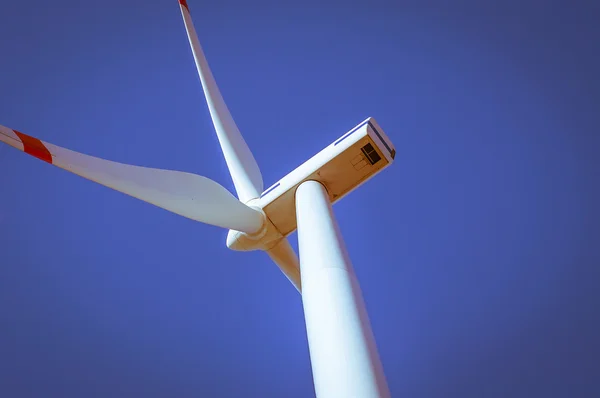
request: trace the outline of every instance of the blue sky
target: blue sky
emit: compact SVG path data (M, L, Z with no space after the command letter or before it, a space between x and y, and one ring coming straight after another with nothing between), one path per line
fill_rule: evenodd
M382 1L265 3L230 0L207 2L188 0L196 28L226 102L261 167L267 187L370 115L375 117L397 147L396 163L334 207L360 281L392 395L417 397L532 397L598 396L598 265L600 261L597 205L600 201L598 185L598 6L541 2L390 2ZM188 220L57 169L8 147L0 146L0 321L0 395L15 397L67 396L222 397L314 397L300 296L262 252L240 253L225 249L226 231ZM210 121L176 1L118 1L1 2L0 123L67 148L121 162L199 173L233 188Z

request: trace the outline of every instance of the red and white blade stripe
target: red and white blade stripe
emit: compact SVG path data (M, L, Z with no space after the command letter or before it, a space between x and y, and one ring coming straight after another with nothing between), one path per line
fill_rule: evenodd
M189 13L189 8L187 4L187 1L185 0L179 0L179 4L187 9Z
M36 138L22 133L16 130L0 125L0 141L4 142L20 150L48 163L53 164L53 159L52 154L48 148L47 144Z

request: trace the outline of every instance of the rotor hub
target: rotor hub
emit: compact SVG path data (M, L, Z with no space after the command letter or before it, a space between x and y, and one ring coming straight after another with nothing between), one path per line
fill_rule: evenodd
M253 202L257 202L257 199L252 199L245 204L262 214L263 220L262 227L257 232L250 234L234 230L229 230L226 243L229 249L237 251L250 251L259 250L268 251L284 238L280 231L279 231L260 207L253 205Z

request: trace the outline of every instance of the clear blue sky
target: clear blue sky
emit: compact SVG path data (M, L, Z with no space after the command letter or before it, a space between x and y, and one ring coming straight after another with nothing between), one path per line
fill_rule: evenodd
M263 171L267 187L367 117L375 116L397 147L396 164L335 206L366 300L391 392L397 397L598 397L599 320L598 137L599 94L598 6L590 2L453 2L441 1L264 2L188 0L208 60L231 111ZM62 171L4 145L0 149L0 395L8 397L97 397L120 396L169 397L309 397L314 395L300 296L262 252L240 253L225 249L226 231L193 222ZM0 123L67 148L122 162L196 172L233 187L214 134L176 1L129 1L29 0L0 2Z

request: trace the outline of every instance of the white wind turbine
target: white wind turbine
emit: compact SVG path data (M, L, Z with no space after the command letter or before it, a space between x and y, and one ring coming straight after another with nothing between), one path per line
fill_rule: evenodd
M302 295L315 389L317 397L389 397L389 392L360 289L333 213L331 205L393 162L396 150L373 118L368 118L263 192L262 173L231 116L212 75L196 34L186 0L179 0L183 19L215 130L235 187L239 200L217 182L195 174L123 164L90 156L47 143L12 129L0 125L0 140L37 158L98 183L193 220L229 229L227 247L241 251L264 250ZM298 228L300 262L286 237Z

